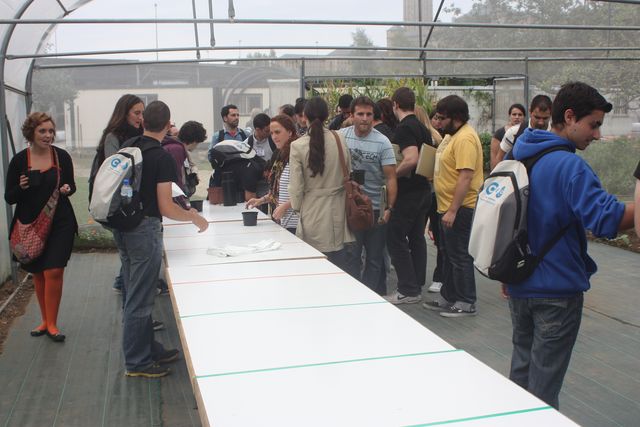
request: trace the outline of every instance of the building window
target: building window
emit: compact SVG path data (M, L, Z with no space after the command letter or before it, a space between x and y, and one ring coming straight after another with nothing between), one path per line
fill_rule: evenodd
M263 110L262 106L262 102L263 94L248 94L244 93L242 94L235 94L230 97L230 104L233 104L237 106L239 110L241 115L250 115L252 110L257 108L261 111Z
M145 106L146 106L150 103L158 100L158 95L156 94L134 94L137 96L142 100Z
M613 98L613 115L628 115L628 97L623 94L616 94Z

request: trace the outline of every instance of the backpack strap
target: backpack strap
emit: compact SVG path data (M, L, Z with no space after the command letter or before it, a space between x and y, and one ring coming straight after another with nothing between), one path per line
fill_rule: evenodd
M255 140L254 136L253 134L248 137L247 142L250 147L253 148Z
M565 151L570 152L569 148L563 145L548 148L540 152L533 156L522 161L527 170L528 175L531 176L531 171L534 165L546 154L556 151ZM544 257L566 233L574 224L572 221L555 234L553 238L548 241L542 248L540 252L536 257L538 263L541 262Z
M240 128L238 128L238 131L242 138L242 140L248 139L247 138L246 133Z
M221 129L218 134L217 140L216 142L218 143L224 140L224 133L225 133L224 129Z
M543 156L549 153L557 151L565 151L570 152L569 148L563 145L557 145L559 146L554 146L541 151L535 155L531 157L521 160L527 170L529 176L533 167Z

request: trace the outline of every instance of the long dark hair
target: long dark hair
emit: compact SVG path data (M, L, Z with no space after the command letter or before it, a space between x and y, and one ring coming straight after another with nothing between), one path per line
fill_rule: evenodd
M308 166L312 172L311 177L323 174L325 165L324 132L324 128L323 124L327 119L329 114L327 103L321 97L313 97L305 104L304 112L309 124L309 128L308 133L310 137Z
M97 149L99 156L102 156L102 160L104 160L104 147L106 138L109 133L113 133L118 139L120 143L132 137L139 135L143 133L142 127L136 128L130 125L127 120L127 116L129 112L135 105L143 102L139 97L131 94L124 94L117 102L111 117L105 129L104 129L99 143Z
M376 102L381 111L381 120L388 126L394 130L398 123L398 120L395 115L393 111L393 105L392 101L388 98L382 98Z
M282 126L285 130L291 132L291 135L287 143L281 150L279 150L278 158L286 164L289 160L290 148L291 142L297 139L297 134L295 124L290 116L286 114L280 114L271 118L270 122L276 122Z

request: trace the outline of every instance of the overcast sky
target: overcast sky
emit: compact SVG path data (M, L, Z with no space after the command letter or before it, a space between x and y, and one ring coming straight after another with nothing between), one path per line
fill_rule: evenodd
M236 19L267 19L272 18L389 21L402 21L402 0L298 0L292 1L234 0ZM322 45L351 45L351 34L357 28L349 26L322 27L289 25L269 26L263 25L216 25L214 32L217 46ZM156 46L156 25L59 25L51 41L51 51L64 52L143 48L152 48ZM69 18L154 18L157 10L157 18L192 18L192 1L186 0L93 0L70 15ZM158 25L157 37L159 47L174 47L195 46L193 25ZM364 29L375 45L386 46L386 27L371 26ZM240 54L246 57L247 51L234 50L224 52L203 52L203 58L236 58ZM214 18L226 19L228 15L228 0L214 0ZM200 45L209 46L209 24L199 25ZM208 18L208 1L196 0L198 18ZM160 53L160 59L169 59L179 57L195 57L194 53L188 54ZM456 0L454 4L464 10L470 7L472 0ZM136 56L141 59L155 59L155 54ZM454 2L447 0L444 6L449 6ZM434 0L434 10L439 4L438 0ZM450 20L450 16L444 15L442 20ZM317 52L309 51L303 53L312 54Z

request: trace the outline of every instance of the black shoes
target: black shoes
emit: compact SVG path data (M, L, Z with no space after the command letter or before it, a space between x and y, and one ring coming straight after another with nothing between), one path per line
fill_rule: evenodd
M166 364L177 360L179 356L179 352L180 353L178 349L169 349L171 350L166 350L163 352L157 355L153 358L155 363L158 364Z
M61 343L65 341L66 337L66 336L60 333L52 334L47 330L46 333L47 335L52 341Z
M47 329L39 330L40 329L35 329L30 331L30 335L33 337L37 337L42 336L48 333Z
M52 334L46 329L41 330L39 329L35 329L30 331L30 335L33 337L39 337L45 335L47 335L52 341L57 342L64 342L66 338L66 336L60 333Z
M143 369L130 371L126 371L124 376L133 377L158 378L168 375L170 373L170 369L156 364L155 364Z

